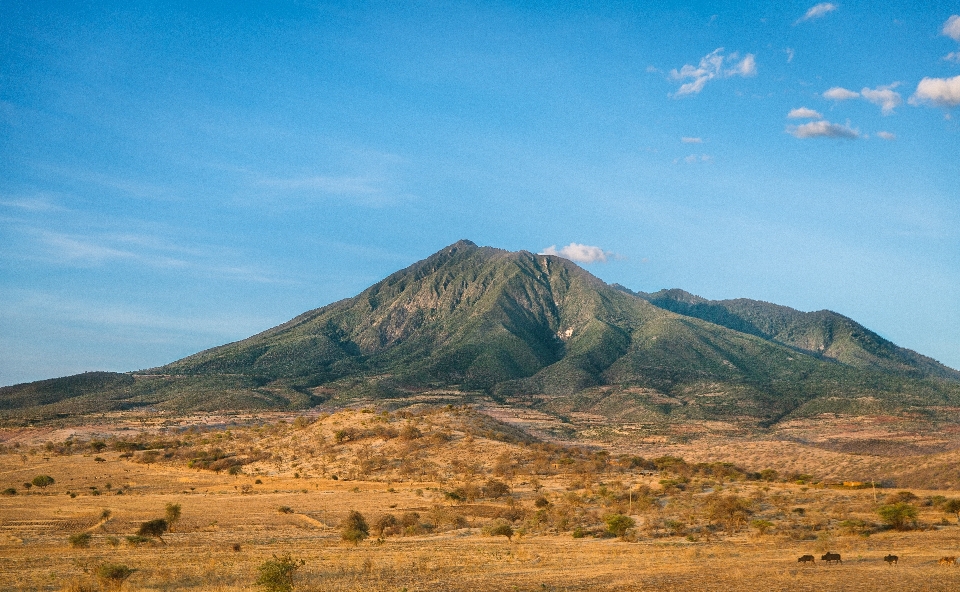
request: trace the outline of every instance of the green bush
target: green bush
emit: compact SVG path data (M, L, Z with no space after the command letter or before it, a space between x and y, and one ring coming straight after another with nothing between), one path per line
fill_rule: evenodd
M96 575L102 587L108 590L120 590L123 584L136 570L122 564L115 564L107 563L99 566L96 571Z
M91 533L85 532L70 535L68 539L71 546L75 548L88 548L92 537Z
M293 588L293 579L296 571L305 564L304 560L293 559L289 553L281 556L274 555L272 559L263 562L258 568L259 575L255 583L267 592L290 592Z
M162 535L170 529L166 519L154 519L141 524L136 535L144 537L154 537L163 542Z
M174 524L181 518L181 505L176 503L168 503L165 508L166 520L169 532L172 532Z
M622 538L627 534L627 531L635 526L635 522L631 517L621 514L612 514L605 517L604 520L607 526L607 531L613 535Z
M944 501L940 508L945 512L955 514L957 517L959 523L960 521L960 498L952 498Z
M491 525L488 529L489 536L505 536L508 540L512 540L512 536L514 535L514 531L511 525L505 521L499 520Z
M44 488L49 486L55 483L55 480L51 477L47 475L38 475L33 478L31 482L32 485L37 487Z
M369 536L369 527L365 519L361 513L355 510L350 512L346 518L340 523L342 540L350 542L356 545Z
M905 502L899 502L880 506L877 511L882 520L891 527L897 530L907 530L916 525L916 520L918 516L918 509L914 506Z

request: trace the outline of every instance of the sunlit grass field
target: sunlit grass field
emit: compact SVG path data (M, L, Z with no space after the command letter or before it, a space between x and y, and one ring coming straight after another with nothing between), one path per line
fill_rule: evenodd
M937 565L940 557L960 555L960 527L943 502L958 493L946 491L830 487L813 475L761 479L734 466L676 465L671 469L651 469L626 455L611 455L596 447L547 446L516 440L516 434L472 412L431 411L415 414L347 412L316 418L241 427L196 430L144 428L102 435L102 450L90 450L91 439L46 444L10 433L0 459L0 489L16 489L0 497L0 590L100 590L96 569L105 562L135 569L122 590L256 590L260 565L276 556L304 560L292 582L298 590L960 590L960 568ZM885 527L876 510L898 495L918 511L905 531ZM168 504L180 506L181 516L162 537L130 543L142 522L164 517ZM369 523L369 536L357 544L343 541L341 523L355 509ZM188 458L210 458L213 448L242 464L201 469ZM634 525L618 536L607 527L610 515L629 516ZM827 565L818 559L827 550L842 554L843 565ZM56 482L46 487L24 487L37 475L50 475ZM490 525L510 524L514 536L490 536ZM386 515L397 517L397 525L377 531ZM817 556L815 567L796 562L805 553ZM84 546L70 543L80 533L91 534ZM882 561L890 553L900 556L897 566ZM491 493L497 483L506 485L506 492Z

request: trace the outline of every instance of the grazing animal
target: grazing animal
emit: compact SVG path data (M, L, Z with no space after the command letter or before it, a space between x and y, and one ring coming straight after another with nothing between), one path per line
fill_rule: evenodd
M939 559L938 565L956 566L956 556L946 556Z
M815 559L813 555L804 555L799 558L798 559L798 563L810 563L814 565L815 567Z
M821 556L821 560L827 563L834 562L842 564L842 560L840 554L836 553L828 552Z
M889 554L882 559L890 565L898 564L898 556L890 554Z

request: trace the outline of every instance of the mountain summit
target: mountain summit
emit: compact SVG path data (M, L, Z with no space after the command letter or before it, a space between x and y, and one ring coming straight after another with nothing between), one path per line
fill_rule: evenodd
M568 260L554 256L481 247L464 239L382 280L356 296L305 313L284 324L244 340L207 350L153 370L130 374L94 373L0 389L0 408L42 411L111 409L143 405L182 409L264 408L308 406L329 398L398 398L437 389L489 396L502 401L560 410L603 407L620 415L668 418L742 418L768 425L785 417L829 411L861 412L937 406L960 400L960 373L914 352L895 346L846 317L827 311L808 313L752 300L709 301L676 289L645 295L607 284Z

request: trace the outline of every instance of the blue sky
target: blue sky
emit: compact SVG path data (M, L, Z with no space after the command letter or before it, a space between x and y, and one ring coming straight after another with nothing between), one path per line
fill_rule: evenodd
M100 369L123 371L151 367L266 329L308 310L345 297L461 238L506 249L556 252L577 259L600 278L646 292L675 286L712 299L750 297L808 310L831 309L851 317L887 338L958 368L960 359L960 2L890 3L576 3L524 2L457 3L191 2L52 3L0 1L0 385Z

